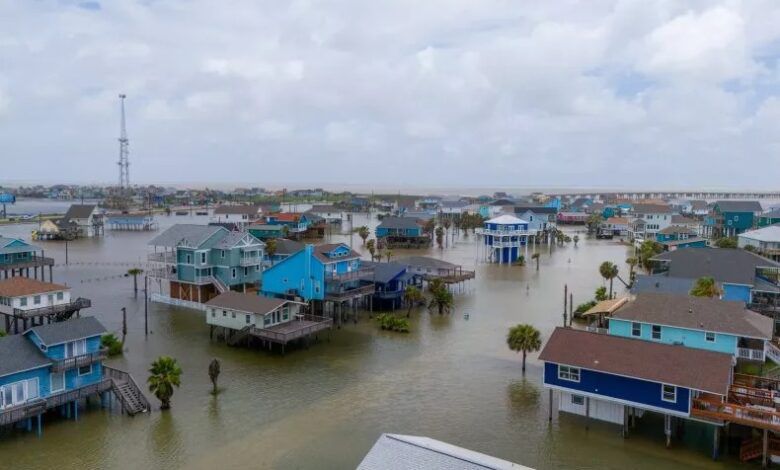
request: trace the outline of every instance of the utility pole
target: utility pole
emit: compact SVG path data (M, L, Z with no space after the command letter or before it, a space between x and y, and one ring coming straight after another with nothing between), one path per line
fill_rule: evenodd
M148 336L148 277L146 274L144 277L144 310L145 330L145 336Z
M122 343L124 346L126 336L127 334L127 327L126 308L124 307L121 308L122 314Z

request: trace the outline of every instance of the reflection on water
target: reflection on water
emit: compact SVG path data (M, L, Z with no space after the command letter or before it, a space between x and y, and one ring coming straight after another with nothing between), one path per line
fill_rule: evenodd
M522 377L520 356L505 347L506 329L519 322L535 324L545 338L561 321L564 283L574 295L575 305L589 299L602 281L597 269L602 260L614 261L626 273L627 248L614 241L581 240L578 246L543 248L538 272L533 264L523 267L478 264L474 237L461 234L450 249L431 248L425 254L456 262L477 270L477 278L464 286L450 315L413 310L409 335L380 331L366 313L307 349L295 350L284 356L211 342L202 312L151 303L149 307L149 336L145 338L143 296L134 299L131 278L118 277L128 268L116 263L144 261L151 233L109 233L102 239L77 240L69 244L71 265L55 267L55 280L73 286L74 293L94 300L89 313L100 318L109 330L120 331L122 306L128 309L127 353L110 363L131 372L140 383L145 383L149 363L162 354L177 357L183 370L182 387L174 393L171 411L132 418L98 409L85 412L78 423L62 420L46 421L43 438L17 432L0 440L0 456L13 456L13 469L50 467L111 468L354 468L382 432L426 435L537 468L677 468L723 466L708 459L707 440L692 431L685 439L704 443L664 449L662 426L652 426L623 441L616 426L593 424L587 432L582 422L563 415L547 422L547 394L542 392L540 363L530 354L526 376ZM221 360L220 393L215 399L209 392L208 363L215 357ZM177 222L206 223L207 216L160 216L161 230ZM64 260L64 246L57 242L39 242L61 264ZM29 237L30 226L0 227L2 235ZM377 223L357 213L354 226ZM358 237L351 237L355 250L365 252ZM394 257L420 253L394 249ZM332 240L349 242L349 235L332 235Z

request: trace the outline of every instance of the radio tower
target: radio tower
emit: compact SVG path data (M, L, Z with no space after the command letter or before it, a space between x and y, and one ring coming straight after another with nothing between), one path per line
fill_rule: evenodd
M118 163L119 169L119 184L120 188L124 189L129 187L129 140L127 136L125 121L125 114L124 101L127 95L123 94L118 94L121 101L121 113L119 145L119 159Z

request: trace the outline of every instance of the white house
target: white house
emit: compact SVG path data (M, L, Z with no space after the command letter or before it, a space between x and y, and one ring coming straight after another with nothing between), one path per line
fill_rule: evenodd
M75 235L79 237L91 237L100 235L102 228L102 222L98 216L98 210L96 205L92 204L73 204L59 222L60 226L66 226L70 225L74 227Z
M231 291L227 291L206 302L206 320L209 325L222 327L234 330L241 330L247 327L266 328L295 320L303 304L293 301Z
M211 218L212 222L228 224L234 224L238 227L244 227L259 218L263 215L262 207L254 205L223 205L216 208Z
M556 228L557 214L557 209L553 207L537 206L514 206L512 211L517 217L528 222L528 228L529 232L534 233L538 235L542 232Z
M71 300L70 288L66 286L37 280L25 277L14 277L0 281L0 312L7 314L13 314L14 309L23 310L32 310L47 307L69 304Z
M755 230L749 231L738 235L738 247L743 249L749 246L753 247L757 253L759 253L776 261L780 261L780 224L775 224Z
M670 206L662 204L634 204L632 208L631 213L634 219L638 219L644 221L643 233L633 233L634 238L640 239L652 238L659 231L671 225L672 221L673 212Z

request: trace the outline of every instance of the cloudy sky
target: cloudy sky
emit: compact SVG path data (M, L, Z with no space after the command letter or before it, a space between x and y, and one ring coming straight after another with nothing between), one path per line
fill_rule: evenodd
M114 182L117 178L118 92L127 93L132 182L295 184L458 187L542 187L777 188L780 174L780 7L779 1L546 1L450 0L212 1L190 0L32 1L0 0L0 153L2 181Z

